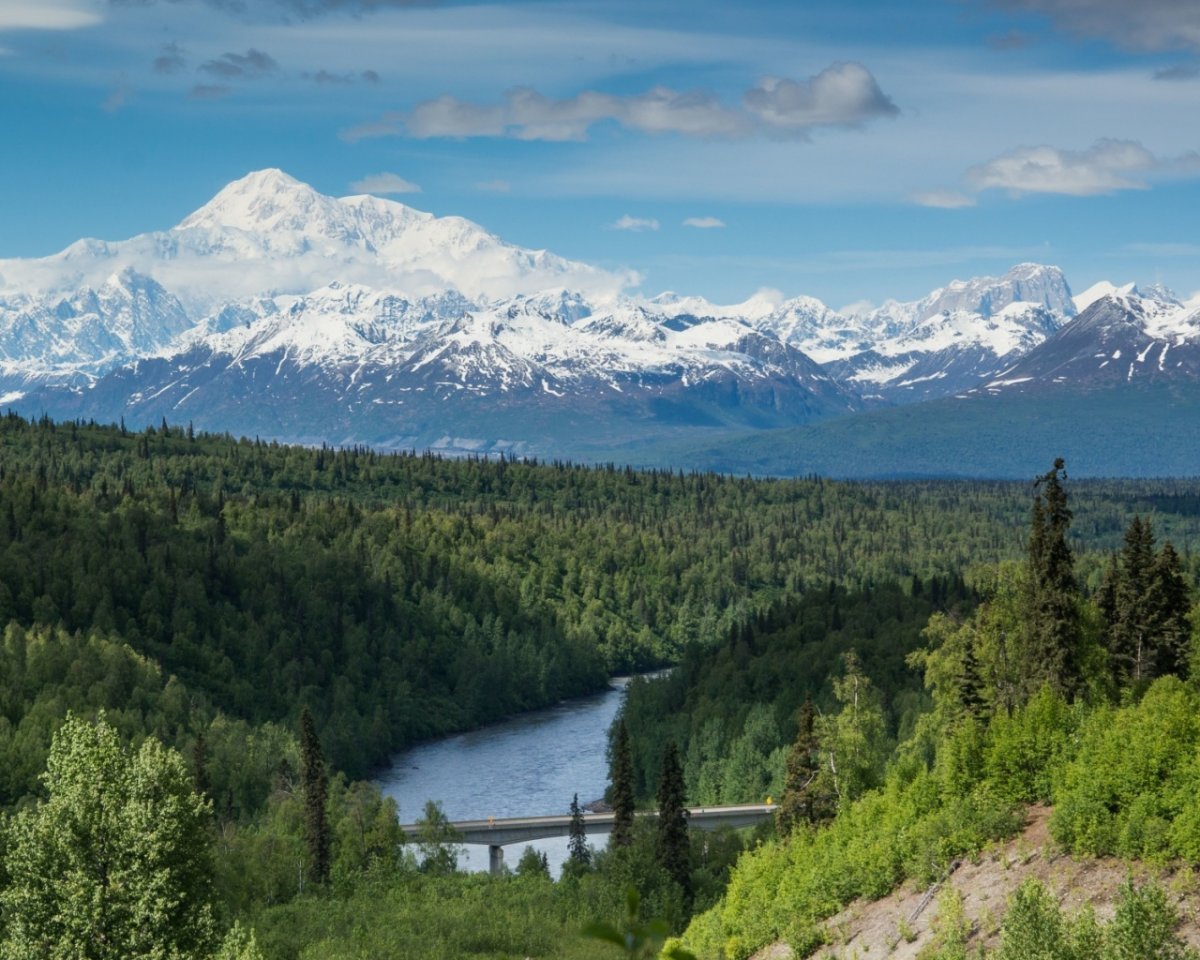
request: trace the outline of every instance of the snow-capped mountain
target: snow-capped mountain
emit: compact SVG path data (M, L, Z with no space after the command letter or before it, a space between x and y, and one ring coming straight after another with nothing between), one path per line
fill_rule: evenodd
M1140 291L1133 283L1118 287L1108 284L1098 285L1080 298L1087 307L1052 337L995 376L978 390L994 393L1009 393L1054 390L1092 390L1127 384L1139 386L1158 382L1200 381L1200 303L1184 304L1168 290L1158 287Z
M893 402L909 402L953 394L976 385L981 378L989 377L1054 334L1076 312L1067 283L1059 268L1027 263L1016 266L1001 277L956 281L918 301L907 303L891 301L857 319L857 329L875 337L860 341L866 348L831 361L830 368L839 378Z
M454 289L471 298L495 298L565 286L593 298L611 299L635 277L630 274L614 274L540 250L526 250L505 242L461 217L438 217L377 196L328 197L278 170L257 171L226 186L213 199L168 230L144 234L121 242L82 239L58 254L36 260L0 260L0 293L60 293L99 283L129 266L153 277L196 314L237 298L306 293L332 282L355 283L422 296Z
M66 295L10 294L0 296L0 385L34 381L66 383L86 381L130 359L159 351L176 341L193 326L180 302L157 282L128 267L94 287L84 287Z
M23 402L56 410L61 416L124 417L131 422L190 421L200 426L306 441L363 442L394 446L437 445L462 449L501 448L529 449L537 437L565 439L562 430L625 440L658 435L683 427L762 427L797 423L858 410L858 399L803 353L739 320L685 320L650 314L644 307L629 305L580 317L570 296L517 298L479 308L454 295L411 301L358 286L335 284L305 297L260 302L195 336L185 350L120 367L87 389L31 392Z
M722 305L670 292L650 298L621 292L632 277L509 244L462 218L436 216L372 196L330 198L274 169L235 181L173 228L116 242L82 240L50 258L0 261L0 402L30 412L144 423L193 421L198 427L302 441L548 452L635 443L685 432L794 425L853 413L868 406L958 395L981 386L1059 377L1068 354L1111 377L1109 365L1129 355L1153 359L1161 377L1188 374L1197 315L1167 292L1099 284L1075 298L1058 268L1024 263L1000 277L951 282L920 300L837 312L814 298L761 291L742 303ZM1021 375L1037 361L1055 373Z

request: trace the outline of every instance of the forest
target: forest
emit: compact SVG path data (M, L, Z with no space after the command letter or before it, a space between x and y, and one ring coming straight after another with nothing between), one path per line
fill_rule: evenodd
M859 803L907 803L905 817L951 816L929 799L951 748L973 758L949 795L976 832L937 847L940 855L1011 828L1019 790L988 806L976 795L991 736L1047 713L1086 728L1081 709L1139 710L1161 686L1189 676L1182 640L1166 646L1137 632L1169 568L1176 635L1199 569L1200 483L1186 480L1069 481L1071 522L1056 533L1071 555L1055 569L1075 618L1071 684L1042 688L1030 676L1000 675L986 637L1027 635L1031 483L970 482L836 483L821 479L763 480L694 473L292 447L204 434L166 424L144 431L7 416L0 420L0 798L6 813L0 918L15 957L55 956L13 932L33 901L28 882L54 850L45 837L89 803L63 801L99 777L127 786L107 799L129 824L169 796L203 855L178 862L204 903L172 956L323 957L608 956L607 945L577 936L588 921L626 922L626 889L637 888L643 912L664 919L700 955L744 956L756 941L788 934L781 924L745 935L725 890L754 884L790 850L852 828ZM662 865L656 838L642 830L554 883L534 859L499 881L449 870L437 809L425 811L429 842L403 844L393 807L365 778L403 746L600 688L612 672L676 664L667 681L633 684L623 718L629 741L629 786L638 804L651 804L663 781L665 740L675 743L683 792L691 803L789 797L790 761L810 710L814 770L838 736L862 746L862 763L799 804L820 814L786 837L692 837L683 870ZM947 685L963 648L978 660L980 704L969 741L949 717ZM310 774L320 768L327 863L313 858ZM870 692L861 730L843 717L848 687ZM815 925L830 900L798 910ZM888 863L881 876L893 882L911 867Z

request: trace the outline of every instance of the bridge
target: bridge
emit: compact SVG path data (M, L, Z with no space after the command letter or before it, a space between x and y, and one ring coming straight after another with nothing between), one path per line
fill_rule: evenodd
M570 835L571 815L551 815L530 817L457 821L449 824L459 835L459 842L489 846L489 868L494 875L503 870L503 847L507 845ZM752 826L773 816L775 804L764 804L698 807L689 808L689 827L711 830L723 825L739 828ZM612 812L593 813L585 812L582 817L586 835L606 834L611 832L615 816ZM400 827L411 838L419 837L422 828L421 824L407 824ZM657 811L638 812L637 816L657 818Z

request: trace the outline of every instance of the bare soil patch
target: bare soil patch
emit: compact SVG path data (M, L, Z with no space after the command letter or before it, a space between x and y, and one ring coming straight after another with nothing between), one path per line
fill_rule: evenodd
M959 864L936 890L907 886L878 901L856 901L826 922L829 944L813 955L824 960L870 960L874 958L913 960L933 939L939 894L944 887L952 887L961 895L965 916L972 923L971 948L979 943L995 947L1008 899L1026 878L1035 877L1072 913L1089 903L1102 921L1113 915L1120 886L1131 874L1137 882L1152 878L1161 883L1178 905L1183 920L1179 932L1190 945L1200 947L1200 877L1189 870L1153 868L1141 863L1110 859L1077 858L1061 851L1048 834L1049 807L1031 807L1025 829L1016 837ZM786 943L775 943L756 953L751 960L788 960L794 955Z

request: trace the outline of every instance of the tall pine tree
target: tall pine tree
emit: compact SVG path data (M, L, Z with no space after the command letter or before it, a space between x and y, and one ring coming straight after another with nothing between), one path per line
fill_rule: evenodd
M784 789L776 815L777 831L785 837L800 825L814 823L818 818L816 796L818 787L817 780L820 769L818 753L818 743L815 731L815 711L810 697L806 697L799 715L797 736L788 753L786 760Z
M1155 626L1152 608L1151 588L1155 575L1154 534L1150 523L1135 515L1126 531L1116 579L1114 621L1110 624L1109 637L1110 660L1118 682L1140 685L1153 677L1155 662Z
M612 748L611 769L612 803L614 818L612 831L610 837L610 845L618 847L628 847L632 845L635 804L631 750L628 733L624 720L619 720L617 726Z
M1189 651L1190 592L1178 554L1168 541L1157 554L1151 521L1135 516L1126 531L1122 551L1107 573L1101 589L1100 606L1108 626L1108 646L1113 677L1118 683L1140 686L1161 675L1186 673Z
M1156 669L1159 674L1186 675L1190 654L1190 630L1191 592L1184 573L1181 559L1170 542L1165 541L1156 560L1151 588L1151 609L1160 635L1156 655Z
M656 853L658 862L683 890L686 896L690 894L690 847L688 831L686 800L682 769L676 744L669 740L664 752L661 775L656 797L658 810Z
M310 711L305 707L301 717L301 749L302 769L301 780L304 808L304 835L311 862L311 879L317 883L325 883L329 880L331 861L331 837L327 814L327 800L328 786L323 756Z
M573 797L570 808L571 817L568 837L569 863L577 870L586 869L591 863L591 851L588 845L583 813L578 800L577 792Z
M1082 640L1079 585L1075 577L1073 552L1067 540L1072 514L1062 482L1066 477L1064 459L1057 458L1052 469L1036 479L1028 553L1030 574L1026 615L1027 642L1024 675L1028 696L1045 682L1069 697L1080 687L1082 677L1080 649Z

